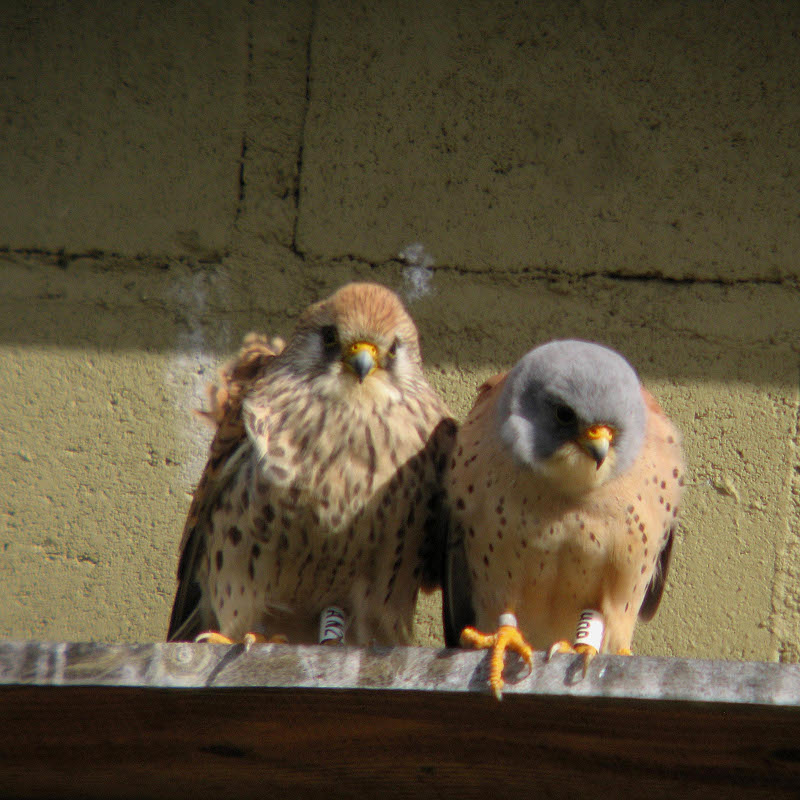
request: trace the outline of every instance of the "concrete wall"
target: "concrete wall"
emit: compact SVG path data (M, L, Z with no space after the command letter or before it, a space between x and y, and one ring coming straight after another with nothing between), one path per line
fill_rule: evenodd
M416 2L199 2L166 8L146 3L39 2L6 2L0 32L0 527L0 636L52 639L155 640L165 634L183 517L204 460L208 433L190 414L215 368L251 329L286 334L302 307L353 277L377 279L405 293L421 331L428 374L460 418L468 411L477 383L549 337L578 336L606 342L625 353L683 431L690 472L684 522L665 599L654 623L640 627L634 646L644 653L753 659L800 658L800 454L798 450L800 322L800 5L782 2ZM435 260L430 275L397 257L416 242Z

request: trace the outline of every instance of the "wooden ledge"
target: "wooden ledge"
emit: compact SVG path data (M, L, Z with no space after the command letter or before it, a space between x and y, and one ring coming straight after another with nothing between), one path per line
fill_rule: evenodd
M533 672L508 685L500 704L486 689L486 658L484 653L414 648L337 648L258 645L251 648L185 644L109 645L72 643L0 642L0 795L19 797L198 797L228 795L240 797L473 797L566 796L573 792L601 797L799 797L800 789L800 665L645 658L598 657L583 680L574 656L557 656L548 664L537 652Z
M485 652L405 647L386 648L256 645L246 652L242 646L175 644L113 644L23 641L0 643L0 686L97 686L169 688L223 688L320 689L457 692L488 696ZM576 656L558 654L548 663L541 652L536 653L532 674L515 657L507 672L506 700L515 695L541 695L648 700L664 700L794 706L800 703L800 664L695 660L666 658L598 656L583 679Z

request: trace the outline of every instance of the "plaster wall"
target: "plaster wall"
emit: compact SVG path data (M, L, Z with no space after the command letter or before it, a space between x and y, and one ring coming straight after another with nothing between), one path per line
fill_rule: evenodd
M513 4L509 2L249 3L242 1L154 9L150 4L9 3L0 34L0 462L0 636L19 638L145 641L163 638L173 593L178 541L191 493L204 462L208 433L189 411L201 404L204 384L250 329L286 334L303 307L354 277L379 280L403 293L421 331L427 374L460 419L468 412L477 384L540 342L562 335L595 339L622 350L683 431L689 474L684 520L664 601L654 622L639 627L634 645L642 653L757 659L800 658L800 259L800 9L794 2ZM420 642L440 641L435 595L420 604ZM405 262L398 253L421 243L433 265Z

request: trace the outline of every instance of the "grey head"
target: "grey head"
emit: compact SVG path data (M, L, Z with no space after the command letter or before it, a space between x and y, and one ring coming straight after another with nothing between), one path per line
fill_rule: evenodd
M531 350L513 368L506 380L498 405L498 423L502 440L511 451L516 462L546 474L551 459L558 454L581 449L596 460L598 473L610 445L614 455L604 472L603 480L622 473L633 463L643 444L646 422L646 411L637 374L628 362L617 352L595 343L577 340L556 340ZM599 426L609 434L604 451L593 450L592 438Z

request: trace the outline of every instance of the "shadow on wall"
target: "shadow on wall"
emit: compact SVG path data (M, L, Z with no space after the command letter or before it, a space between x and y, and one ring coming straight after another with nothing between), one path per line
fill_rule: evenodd
M643 375L667 379L698 378L714 381L743 381L764 385L784 381L798 360L796 343L800 338L800 290L790 282L731 284L653 279L538 275L534 273L473 273L437 267L424 291L412 290L400 261L374 267L362 262L306 263L286 251L266 260L229 258L217 263L191 264L180 260L84 257L60 263L56 256L1 253L0 290L0 341L11 346L72 348L92 351L205 352L222 360L236 349L242 337L252 329L286 336L305 307L349 280L376 280L401 292L420 329L425 360L430 367L464 370L505 368L534 345L552 338L571 337L600 341L624 352Z

